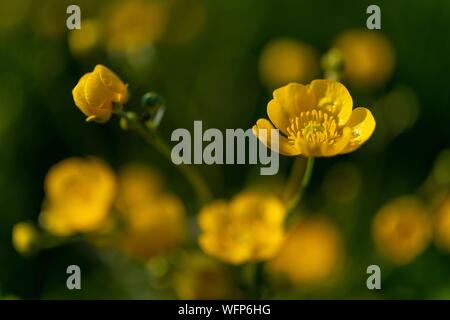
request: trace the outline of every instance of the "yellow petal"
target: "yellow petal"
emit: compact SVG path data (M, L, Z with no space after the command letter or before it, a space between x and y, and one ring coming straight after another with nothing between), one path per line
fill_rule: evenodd
M215 232L223 227L222 225L223 219L226 215L228 208L227 201L219 199L205 205L200 212L198 217L199 227L204 231L208 231Z
M343 152L343 151L349 143L350 140L352 136L352 132L350 128L346 127L343 130L342 137L338 138L336 142L332 144L327 144L325 143L320 146L321 154L321 156L326 157L334 156L339 154Z
M273 99L268 103L267 108L267 113L269 118L274 125L285 135L287 135L287 128L289 127L290 123L289 116L283 109L280 104L278 100Z
M84 84L84 98L90 106L99 106L103 105L107 101L112 101L113 95L112 93L103 83L98 72L92 72L86 78Z
M97 118L97 117L93 115L94 116L89 116L84 120L87 122L95 121L93 122L95 122Z
M348 145L341 153L348 153L353 151L360 147L364 142L368 140L374 131L376 124L375 120L371 112L367 108L359 107L354 109L349 120L345 126L350 128L352 132L352 135Z
M268 113L269 117L278 128L283 129L278 125L286 127L286 124L289 124L289 119L294 118L299 116L301 112L313 109L316 103L316 100L313 94L309 91L307 86L296 83L292 83L275 90L273 93L274 100L278 102L277 104L268 104Z
M259 119L256 124L252 129L255 135L259 138L259 129L263 129L267 130L267 141L260 140L270 148L272 144L270 130L275 129L271 123L271 122L266 119ZM300 151L292 144L289 141L286 137L279 133L279 153L285 155L290 156L299 155Z
M92 73L87 73L81 78L72 91L73 98L76 105L79 109L83 112L89 108L89 106L84 96L84 90L86 81L90 75Z
M348 120L352 112L353 103L352 98L345 86L340 83L336 81L330 80L313 80L309 86L309 90L314 94L317 100L318 108L325 110L333 114L338 117L340 126L344 125Z
M109 89L112 95L111 97L112 101L119 103L125 103L128 98L128 94L127 87L119 77L111 70L104 66L99 64L94 69L94 73L97 73L99 76L101 81L105 87Z
M77 107L88 117L87 121L103 122L107 121L111 117L112 103L108 100L104 100L102 104L98 105L94 105L89 103L86 98L86 86L91 78L92 73L87 73L81 78L75 87L72 91L74 101Z

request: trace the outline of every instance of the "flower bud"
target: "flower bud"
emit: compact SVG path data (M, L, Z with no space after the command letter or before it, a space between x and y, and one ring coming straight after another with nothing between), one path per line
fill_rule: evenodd
M143 107L151 107L149 108L157 107L164 104L165 103L163 97L154 92L146 92L142 97L142 103Z
M144 110L141 114L141 118L146 124L149 129L156 129L159 125L164 115L165 111L165 102L163 97L154 92L146 92L142 97L142 105Z
M72 92L74 101L76 105L87 117L86 121L93 121L101 123L108 121L113 113L113 103L122 104L128 100L128 94L127 87L118 76L105 66L101 65L97 65L92 72L85 74L79 81Z

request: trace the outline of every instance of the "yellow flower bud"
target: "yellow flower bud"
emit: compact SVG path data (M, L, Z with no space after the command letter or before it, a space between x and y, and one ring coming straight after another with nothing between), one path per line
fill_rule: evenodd
M12 233L12 239L13 245L17 252L24 255L29 254L32 250L33 244L37 237L37 231L33 224L26 222L19 222L13 226Z
M93 72L85 74L79 81L72 92L74 101L76 105L87 117L86 121L93 121L102 123L109 120L113 111L113 103L124 104L128 99L128 94L127 87L118 76L105 66L101 65L96 65Z
M45 180L45 191L46 195L40 219L43 226L50 232L57 235L64 236L85 232L91 232L96 230L101 227L106 220L114 199L116 183L114 174L106 164L96 159L70 158L62 161L53 166L49 171Z

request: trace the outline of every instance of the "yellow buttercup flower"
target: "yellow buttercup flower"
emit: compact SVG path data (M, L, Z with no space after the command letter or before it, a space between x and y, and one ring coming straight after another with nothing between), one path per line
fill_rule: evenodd
M169 193L164 190L161 178L151 169L142 165L133 164L122 169L119 178L119 190L116 202L123 225L123 230L119 236L119 247L125 252L131 256L142 259L147 259L169 251L177 246L184 240L187 227L185 210L183 204L178 197Z
M43 226L50 232L57 235L65 236L77 233L90 232L95 230L101 226L107 218L114 199L116 183L114 174L108 166L99 160L94 159L74 158L68 158L54 165L49 171L45 179L45 188L46 198L44 202L40 219Z
M412 196L396 198L389 202L380 209L373 220L372 229L373 238L379 252L396 265L406 265L426 249L431 239L432 231L432 224L428 212L420 200Z
M239 264L250 261L266 260L274 256L282 242L284 235L284 222L286 211L281 202L274 196L266 194L253 192L242 192L236 196L229 202L222 200L216 200L202 208L198 220L201 231L199 242L202 249L207 253L231 264Z
M127 87L117 75L105 66L101 65L96 65L93 72L90 72L84 75L79 81L72 92L74 101L76 105L87 117L86 121L93 121L102 123L109 120L113 111L113 103L124 104L128 99L128 94Z
M365 30L348 30L338 35L334 42L334 47L338 49L342 56L344 63L344 77L354 86L365 88L375 88L384 84L390 77L394 68L395 61L394 52L390 43L382 33Z
M446 196L436 212L434 223L435 239L437 246L446 251L450 252L450 193L446 195Z
M310 218L302 220L291 228L287 235L286 239L275 258L269 262L268 269L275 274L285 275L292 282L297 285L315 284L330 277L337 268L343 257L343 243L341 235L336 226L325 218Z
M266 119L259 119L253 129L256 135L259 135L259 130L264 129L268 130L276 128L280 130L279 145L279 152L284 155L293 156L302 155L306 157L329 157L354 151L370 138L375 128L375 120L372 114L368 109L361 107L352 110L353 104L352 98L345 86L334 80L314 80L308 86L296 83L291 83L274 91L272 100L268 103L267 110L270 121ZM272 142L268 139L267 143L270 147Z
M37 230L33 224L28 222L19 222L13 226L12 233L12 242L14 247L16 251L24 255L29 254L32 250L34 243L38 236Z
M212 258L200 253L190 253L182 258L179 264L180 268L175 275L174 283L176 293L180 299L212 299L212 300L232 298L236 291L231 284L231 275L224 265Z
M319 75L319 56L315 49L308 45L293 39L286 38L282 39L276 39L269 42L263 49L259 62L259 68L261 79L268 88L272 89L291 82L308 82Z

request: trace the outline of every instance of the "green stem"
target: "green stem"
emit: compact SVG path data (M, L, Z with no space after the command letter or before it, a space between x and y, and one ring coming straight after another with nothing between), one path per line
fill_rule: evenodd
M120 112L119 115L127 120L127 122L133 130L137 133L148 143L154 147L166 158L172 163L171 156L171 149L157 133L156 131L150 130L137 118L136 114L128 112ZM191 185L201 204L208 202L212 196L209 188L206 182L196 169L185 164L175 165L175 166Z
M264 285L264 276L263 274L264 270L264 266L263 262L257 262L254 267L253 284L253 292L252 294L254 299L261 299L263 295Z
M305 168L302 179L298 187L298 191L293 194L290 192L289 194L290 198L287 205L287 210L290 211L296 207L300 201L302 197L304 191L309 184L312 174L314 166L314 159L314 157L307 158L306 168ZM288 187L292 187L292 186L299 175L298 173L299 169L299 160L297 159L293 166Z

